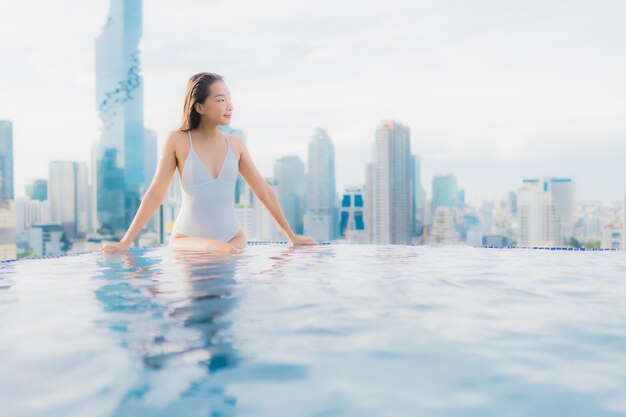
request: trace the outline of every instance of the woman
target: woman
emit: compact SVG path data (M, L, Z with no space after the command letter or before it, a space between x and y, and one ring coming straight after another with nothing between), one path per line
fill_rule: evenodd
M174 226L168 245L173 248L202 250L225 253L237 253L246 246L246 237L235 216L234 205L235 182L239 173L268 210L291 244L308 245L317 243L313 238L296 236L288 224L275 193L267 184L253 162L244 142L237 135L227 135L219 129L219 125L230 124L233 108L229 91L221 76L213 73L200 73L192 76L187 84L182 124L178 130L170 132L166 140L164 150L152 183L148 189L129 228L120 242L103 243L102 251L126 250L165 198L174 172L178 168L182 189L182 206Z

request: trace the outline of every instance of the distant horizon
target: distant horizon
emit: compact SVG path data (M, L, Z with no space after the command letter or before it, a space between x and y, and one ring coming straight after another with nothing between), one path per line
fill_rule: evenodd
M262 8L250 1L172 6L161 0L143 2L143 33L140 58L144 87L144 127L158 133L160 154L166 132L178 128L185 83L191 74L205 70L223 75L232 93L234 109L231 127L244 130L252 156L264 176L271 176L274 159L284 155L298 155L306 165L306 148L317 127L325 129L335 145L337 195L347 186L362 186L377 124L390 118L411 128L411 153L420 155L422 184L429 198L433 175L453 172L468 201L493 199L520 188L522 178L547 176L570 177L576 181L576 201L624 202L626 192L626 127L622 119L626 102L626 56L621 52L626 34L626 5L616 0L599 3L550 0L540 4L492 4L487 1L393 1L384 3L336 2L297 5L284 0L274 0ZM50 160L74 160L90 164L91 143L99 138L99 122L95 106L94 44L110 7L107 0L86 3L70 0L64 11L52 4L29 1L8 4L0 19L0 36L11 41L0 44L0 54L7 64L0 70L0 119L12 121L14 134L15 196L25 196L25 185L35 178L47 178ZM69 19L67 8L81 19Z

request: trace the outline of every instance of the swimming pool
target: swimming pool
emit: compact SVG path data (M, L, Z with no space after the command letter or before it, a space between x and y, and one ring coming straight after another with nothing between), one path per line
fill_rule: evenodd
M476 248L457 246L346 245L292 246L272 244L248 246L242 254L214 256L173 252L165 246L131 249L125 254L88 253L54 258L22 260L0 264L0 416L531 416L626 416L626 251L582 252Z

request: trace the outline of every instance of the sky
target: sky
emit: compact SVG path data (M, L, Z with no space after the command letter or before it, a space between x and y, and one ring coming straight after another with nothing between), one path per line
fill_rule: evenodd
M143 36L140 44L145 127L158 132L160 154L166 133L180 125L185 84L191 75L205 70L223 75L235 103L231 126L244 131L252 157L262 174L271 177L275 157L298 154L306 164L307 147L317 127L325 129L334 142L338 194L347 186L363 184L376 128L382 120L393 119L411 129L411 151L422 158L422 183L429 197L433 175L454 172L469 201L497 197L519 188L522 178L546 175L575 178L577 200L625 200L626 180L626 2L622 0L585 1L575 0L417 0L296 2L284 0L177 1L149 0L143 1ZM99 138L99 121L95 106L95 41L108 13L108 0L68 0L56 2L0 0L0 120L14 121L15 196L24 195L25 184L36 178L47 178L50 160L89 161L92 142Z

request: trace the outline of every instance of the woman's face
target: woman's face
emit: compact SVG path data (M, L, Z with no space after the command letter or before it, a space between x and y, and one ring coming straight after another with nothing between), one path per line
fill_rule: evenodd
M197 105L197 110L201 115L202 118L206 118L213 123L221 125L229 125L231 120L231 116L233 109L230 93L226 84L222 81L216 81L209 87L210 91L209 95L202 104Z

